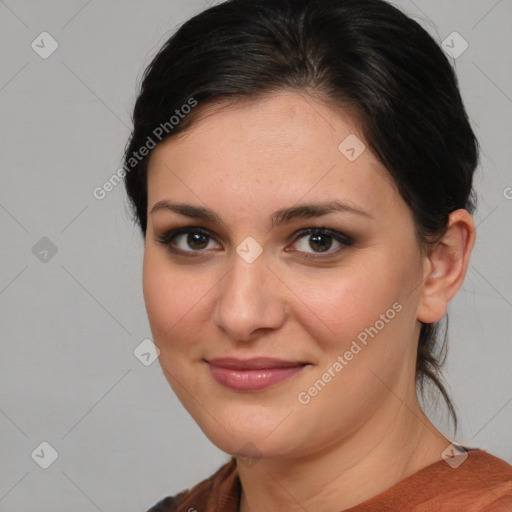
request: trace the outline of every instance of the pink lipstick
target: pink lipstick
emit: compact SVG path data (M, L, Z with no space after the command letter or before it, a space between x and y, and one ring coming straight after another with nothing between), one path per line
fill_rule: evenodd
M207 360L210 371L214 379L223 386L236 391L247 392L259 391L268 388L289 378L300 372L306 365L306 363L289 361L279 359L267 358L256 358L243 360L234 358L217 358Z

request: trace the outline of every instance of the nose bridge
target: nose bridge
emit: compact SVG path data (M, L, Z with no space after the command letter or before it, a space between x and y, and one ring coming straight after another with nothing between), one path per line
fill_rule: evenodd
M243 298L246 296L251 297L258 293L257 284L260 283L260 291L264 288L265 276L265 266L262 257L251 263L246 263L238 254L233 256L231 264L231 269L225 281L225 285L224 296L230 296Z
M244 258L243 243L239 247L237 253L233 253L230 270L220 284L214 316L214 321L233 338L240 340L248 340L254 331L260 328L278 328L284 318L284 311L276 286L269 282L272 278L272 273L265 258L263 252L253 260Z

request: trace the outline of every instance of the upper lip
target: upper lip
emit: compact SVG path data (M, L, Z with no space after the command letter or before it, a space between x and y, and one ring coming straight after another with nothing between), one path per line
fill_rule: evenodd
M264 357L247 359L242 359L227 357L217 358L205 360L209 363L221 367L230 369L245 370L257 369L280 368L303 366L307 363L296 361L292 361L280 359Z

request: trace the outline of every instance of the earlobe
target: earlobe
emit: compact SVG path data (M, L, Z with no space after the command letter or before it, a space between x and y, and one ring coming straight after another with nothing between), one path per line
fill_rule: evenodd
M470 214L466 210L460 209L450 213L448 228L441 240L425 258L425 272L420 303L418 309L417 320L426 323L432 323L438 321L445 315L448 304L460 288L464 280L475 240L476 232L474 222Z

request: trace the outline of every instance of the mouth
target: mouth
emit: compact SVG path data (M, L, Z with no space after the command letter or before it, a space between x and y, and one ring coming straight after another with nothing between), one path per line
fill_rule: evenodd
M225 387L235 391L246 392L251 392L263 390L282 382L294 376L303 370L309 363L270 358L256 358L243 360L234 358L214 358L216 359L205 360L208 365L212 377L220 384Z

